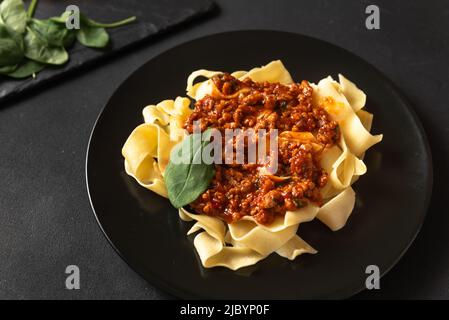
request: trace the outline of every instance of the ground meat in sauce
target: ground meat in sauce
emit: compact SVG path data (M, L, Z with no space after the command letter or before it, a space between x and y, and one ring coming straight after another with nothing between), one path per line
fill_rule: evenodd
M208 189L190 205L195 212L218 217L229 223L235 222L245 215L251 215L259 223L268 225L278 216L306 205L309 201L318 204L322 201L319 190L326 184L328 177L319 163L322 150L333 145L339 137L338 124L331 120L324 108L312 104L312 88L307 81L285 85L277 83L258 83L248 79L241 81L228 74L221 74L211 79L221 94L213 97L208 95L196 102L194 110L184 126L189 133L193 133L193 122L201 119L201 131L213 126L224 134L224 130L237 128L246 129L278 129L280 137L283 131L300 132L311 132L314 137L313 142L285 139L278 139L278 170L275 176L290 177L282 181L276 177L259 174L260 164L215 164L216 173Z

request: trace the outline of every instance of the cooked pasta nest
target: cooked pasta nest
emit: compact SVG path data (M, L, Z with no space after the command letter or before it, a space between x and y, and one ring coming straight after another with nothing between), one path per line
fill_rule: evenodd
M368 170L363 161L365 151L382 140L382 135L374 135L370 134L373 115L365 110L366 94L342 75L338 75L338 82L329 76L312 85L313 91L313 103L322 104L332 120L337 121L340 132L340 137L338 143L323 151L321 158L321 166L329 176L329 180L320 191L324 201L321 206L311 203L295 211L287 211L284 216L279 216L269 225L258 224L253 217L248 215L235 222L229 224L216 217L189 212L184 208L179 208L179 216L182 220L195 222L187 234L196 234L193 242L202 264L206 268L221 266L234 270L254 264L274 253L291 260L304 253L314 254L318 252L297 234L299 225L316 218L335 232L344 227L353 210L355 202L355 193L351 185ZM127 174L131 176L142 186L164 197L168 196L167 190L164 180L164 173L169 162L171 149L188 135L182 127L192 112L188 97L178 97L174 100L165 100L155 105L146 106L143 111L144 122L134 129L123 146L124 166ZM236 71L231 74L234 78L241 79L249 78L255 82L267 82L285 84L293 83L290 74L281 61L275 60L264 66L247 71ZM207 95L221 94L210 79L222 71L197 70L187 78L187 95L197 101ZM199 76L209 79L201 82L194 83Z

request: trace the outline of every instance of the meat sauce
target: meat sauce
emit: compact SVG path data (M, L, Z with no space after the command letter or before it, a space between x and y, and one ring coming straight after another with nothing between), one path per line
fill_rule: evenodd
M189 133L193 133L193 122L200 120L202 130L211 127L218 129L224 134L224 130L239 128L243 130L253 128L256 132L260 129L270 130L278 128L278 169L275 175L260 174L260 164L247 163L243 164L216 164L214 177L206 191L189 206L197 213L218 217L229 223L237 221L246 215L250 215L260 224L268 225L278 216L284 216L286 211L292 211L304 206L309 202L320 204L322 200L320 194L320 188L324 187L328 179L328 174L320 167L320 158L323 150L334 145L339 137L338 123L331 120L327 112L320 105L313 105L312 98L313 89L307 81L286 85L266 82L262 83L254 82L248 78L241 81L228 74L222 74L212 77L212 81L220 94L208 95L197 101L193 112L183 126Z

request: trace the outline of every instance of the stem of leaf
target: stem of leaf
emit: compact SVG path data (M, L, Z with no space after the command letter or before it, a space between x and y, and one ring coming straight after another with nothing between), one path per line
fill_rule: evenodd
M31 0L31 2L28 8L27 13L28 17L31 18L33 17L37 4L38 0Z
M131 23L137 19L135 18L137 17L133 16L116 22L110 23L101 23L93 21L89 21L89 25L94 27L105 28L113 28L118 27Z

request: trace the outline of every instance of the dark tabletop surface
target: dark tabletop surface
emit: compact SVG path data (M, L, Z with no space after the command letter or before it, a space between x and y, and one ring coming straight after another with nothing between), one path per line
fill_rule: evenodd
M449 86L449 4L445 1L325 1L240 1L222 0L217 2L221 12L214 17L186 26L90 69L86 69L0 107L0 298L7 299L21 298L104 299L163 299L172 297L145 282L121 260L103 236L94 218L88 199L85 182L85 157L89 135L98 114L111 94L128 75L151 57L182 42L201 36L222 31L245 29L269 29L291 31L317 37L348 49L371 63L387 75L409 99L425 127L433 154L434 176L434 188L431 205L424 225L416 240L402 259L380 282L381 290L361 292L356 298L400 298L449 299L449 214L446 203L449 151L449 106L447 102ZM365 7L376 3L381 9L381 29L368 31L365 27ZM69 291L65 287L65 267L73 264L79 266L81 274L81 289Z

